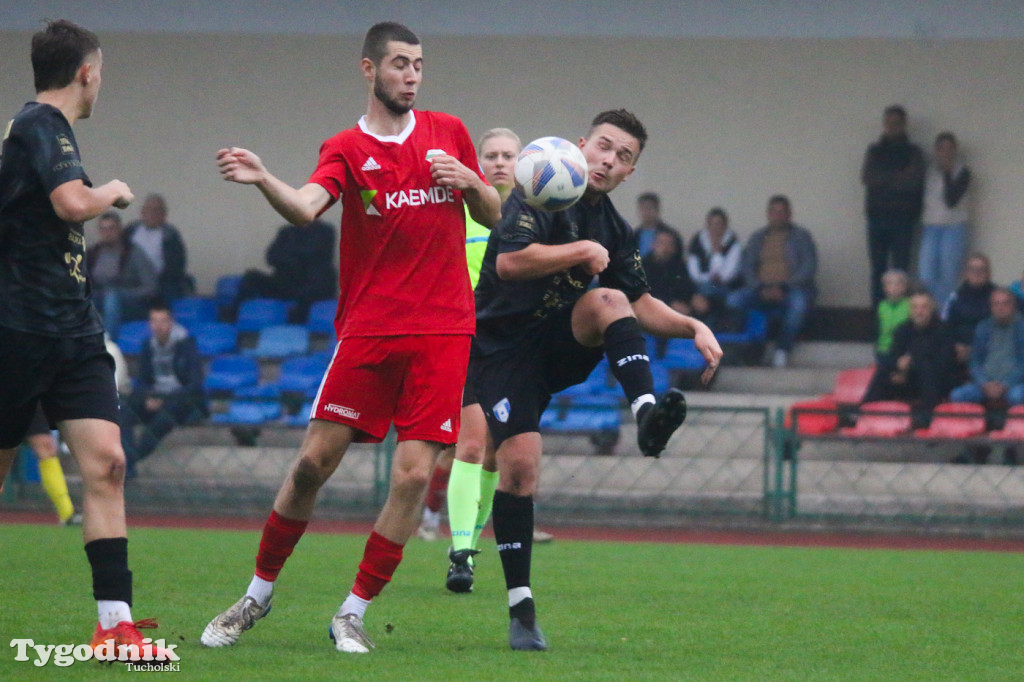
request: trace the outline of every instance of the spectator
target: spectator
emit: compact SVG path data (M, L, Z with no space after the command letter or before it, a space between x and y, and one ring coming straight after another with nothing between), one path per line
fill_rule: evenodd
M646 192L639 195L637 199L637 214L640 221L634 228L639 254L643 257L647 256L653 247L656 230L670 230L678 234L677 230L661 220L660 196L653 192Z
M305 321L311 303L336 297L337 293L338 272L334 265L336 242L336 231L328 222L315 220L301 227L288 224L281 227L266 251L266 261L274 273L269 274L256 270L250 270L245 273L239 287L238 302L251 298L264 297L295 301L299 304L291 312L293 322Z
M918 146L910 142L906 132L907 116L905 109L897 104L886 108L883 115L883 133L879 141L869 146L864 158L860 177L866 189L867 236L871 271L872 306L882 301L881 276L889 266L909 271L913 231L921 216L925 169L923 154Z
M951 132L942 132L936 138L934 145L934 163L929 167L926 175L923 205L923 230L920 248L918 272L922 283L931 291L938 301L945 301L955 288L962 268L967 244L968 216L968 190L971 178L970 170L957 160L958 146L956 138Z
M864 397L864 402L883 400L906 400L912 404L912 416L915 426L919 428L927 425L934 407L945 400L953 384L955 357L952 337L937 315L935 300L928 291L919 291L909 297L909 318L895 328L891 345L886 353L879 355L877 367Z
M876 345L876 358L880 358L887 353L892 342L895 329L907 319L910 313L909 288L909 278L903 270L891 269L884 274L882 280L885 297L877 306L877 313L879 333Z
M810 232L804 228L791 222L792 211L789 199L783 195L774 195L769 200L767 210L768 225L754 232L743 251L742 264L744 287L729 294L727 301L730 308L746 311L755 308L782 315L782 325L776 339L776 348L772 356L772 366L779 368L788 366L790 352L812 306L816 294L815 275L817 267L816 247Z
M1024 274L1023 272L1021 278L1012 282L1009 287L1010 291L1014 294L1017 302L1018 310L1024 313Z
M991 267L988 257L980 253L973 253L966 261L961 285L951 294L944 307L942 317L949 328L957 345L957 354L960 364L966 364L970 356L970 349L976 326L991 314L990 301L992 292L997 288L991 279Z
M1015 298L1007 288L997 288L992 291L990 298L991 317L980 322L975 329L970 358L970 381L952 390L950 398L953 402L968 402L981 403L993 408L1024 404L1024 318L1017 312Z
M140 219L132 222L126 228L125 238L136 245L147 255L157 271L159 283L160 297L165 301L169 302L194 293L194 281L187 273L187 254L185 245L177 228L167 222L168 211L165 199L159 194L150 194L145 199L140 212Z
M727 213L722 208L716 207L709 210L706 216L705 225L690 241L687 258L687 267L690 278L695 285L698 296L706 300L708 308L719 308L723 305L728 293L741 285L742 244L730 227Z
M688 315L692 312L691 299L695 292L695 288L689 276L683 258L683 242L679 235L670 228L656 228L652 247L649 253L642 260L650 288L651 295L665 302L678 312Z
M162 303L153 305L149 314L151 338L143 347L140 357L137 386L122 412L122 444L126 457L129 476L133 476L136 464L154 451L161 439L179 425L208 414L202 391L203 376L202 363L195 341L183 326L175 322L168 307ZM140 434L135 433L140 423L143 427Z
M111 211L100 216L97 223L99 241L86 252L86 263L94 301L103 317L106 331L116 339L121 321L145 319L149 305L157 293L158 286L157 275L152 262L137 246L125 239L120 217L118 213Z

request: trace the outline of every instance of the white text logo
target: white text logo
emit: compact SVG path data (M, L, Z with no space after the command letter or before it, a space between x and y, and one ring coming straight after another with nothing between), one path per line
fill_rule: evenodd
M359 412L347 407L341 406L332 403L325 406L324 411L327 412L332 412L344 417L352 419L358 419L360 415Z
M427 189L413 189L387 193L385 197L387 209L395 209L405 206L418 206L430 204L451 203L455 202L454 192L452 188L434 186Z
M43 667L51 660L58 667L68 667L76 661L87 661L93 658L100 661L141 662L172 662L180 660L178 655L173 651L177 645L167 645L163 639L155 641L144 637L142 646L131 644L119 644L111 637L95 648L88 644L36 645L32 639L11 639L10 647L16 648L15 661L29 661L28 650L32 649L35 653L34 666Z

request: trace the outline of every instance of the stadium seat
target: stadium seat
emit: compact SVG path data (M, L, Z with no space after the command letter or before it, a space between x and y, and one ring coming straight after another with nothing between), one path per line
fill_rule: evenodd
M204 381L204 389L209 393L232 393L236 390L245 386L253 386L258 384L260 373L258 361L252 357L237 355L225 355L214 358L211 362Z
M337 303L334 299L315 302L310 307L307 319L306 326L310 333L326 335L332 337L335 335L334 319L336 313Z
M287 324L289 303L283 300L264 298L256 298L243 301L239 306L236 327L241 332L258 332L267 327Z
M260 425L280 418L282 411L280 403L271 401L239 401L231 401L226 412L211 415L211 422L218 424L247 425Z
M547 409L540 419L540 428L546 431L576 433L587 433L599 431L609 431L618 432L621 424L621 415L618 410L573 408L568 410L564 415L560 415L558 410Z
M1009 408L1006 417L1006 422L1003 428L999 430L989 432L988 436L993 439L998 440L1007 440L1024 441L1024 405L1017 405Z
M304 354L308 352L310 343L309 332L303 325L295 325L281 324L263 328L258 333L256 347L243 350L245 354L262 358L282 358Z
M861 403L873 376L875 370L874 366L842 370L838 373L834 389L830 396L839 405L857 405Z
M281 363L279 376L276 385L281 393L301 393L305 395L318 388L331 358L323 354L288 358Z
M910 407L907 403L896 401L877 401L862 404L860 409L860 413L855 426L840 429L840 433L847 436L884 437L891 437L901 435L911 431L911 414Z
M290 427L303 428L307 426L313 407L313 402L304 402L294 415L286 415L283 419L284 424Z
M233 395L236 399L245 400L270 400L277 401L280 397L280 390L276 383L268 383L264 384L248 385L237 388L233 391Z
M119 347L123 354L127 356L134 356L139 354L142 350L143 344L147 342L150 336L150 331L148 321L128 321L121 323L118 336L116 340Z
M696 348L693 339L681 339L675 338L669 340L662 363L670 370L703 370L706 365L704 358Z
M200 322L188 327L190 332L195 339L200 354L205 357L212 357L225 354L233 353L237 350L238 340L238 333L234 325L218 322Z
M973 403L944 403L937 406L933 412L933 417L931 423L927 429L917 429L914 435L924 438L969 438L983 434L986 430L985 409L982 405Z
M767 338L768 322L766 315L757 309L748 311L743 330L738 332L716 331L715 335L720 344L748 344L763 341Z
M173 315L178 322L190 330L198 323L209 323L218 321L218 307L216 301L210 298L194 296L178 299L172 302L171 307Z
M216 281L214 298L217 305L222 307L231 306L235 303L243 275L239 274L231 274L222 276Z
M823 435L835 431L839 424L838 404L829 396L822 396L821 398L796 402L792 404L786 414L785 423L786 428L792 428L794 417L796 420L796 434L806 436Z

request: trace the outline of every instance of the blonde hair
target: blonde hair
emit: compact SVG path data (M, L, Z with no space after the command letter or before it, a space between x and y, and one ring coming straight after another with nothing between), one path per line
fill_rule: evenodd
M482 154L482 149L487 140L496 137L507 137L515 141L516 145L521 149L522 145L521 141L517 134L509 128L497 127L488 130L482 134L478 144L477 152Z

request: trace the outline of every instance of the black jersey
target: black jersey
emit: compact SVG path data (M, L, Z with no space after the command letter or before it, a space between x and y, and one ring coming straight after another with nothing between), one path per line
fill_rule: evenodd
M516 281L501 280L497 275L496 262L498 254L519 251L532 244L559 245L582 240L594 240L609 251L610 264L597 278L601 286L622 290L631 302L640 298L649 288L631 227L619 214L606 194L594 205L583 199L564 211L552 212L535 209L526 204L521 191L515 190L503 207L503 218L490 234L476 292L477 320L476 349L485 354L517 345L519 340L532 334L556 313L570 308L585 294L593 279L579 266L540 278Z
M72 128L62 113L52 105L29 102L6 127L0 159L0 325L13 329L50 336L83 336L103 332L102 322L90 299L85 264L85 243L82 223L67 222L58 217L49 198L52 191L66 182L80 180L91 186L83 167Z

